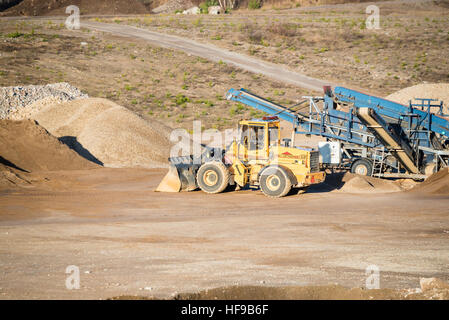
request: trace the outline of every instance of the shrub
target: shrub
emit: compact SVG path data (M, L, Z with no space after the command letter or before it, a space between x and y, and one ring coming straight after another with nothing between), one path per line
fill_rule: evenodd
M288 37L293 37L298 35L297 29L298 25L291 23L273 23L275 24L271 24L268 28L268 31L274 34L283 36Z
M24 34L17 31L16 32L10 33L6 35L9 38L17 38L23 36L24 36Z
M199 7L201 11L201 13L206 14L208 14L208 8L211 6L215 6L219 5L219 4L218 0L207 0L199 5Z
M203 19L199 18L195 20L191 23L196 27L201 27L203 25L202 20Z
M263 38L263 34L261 30L256 26L253 24L247 23L241 27L241 29L242 33L246 35L246 37L249 41L250 42L255 44L259 44L262 42Z
M182 94L178 94L176 97L175 103L178 105L180 105L190 101L190 99L184 95Z
M262 4L262 0L250 0L248 4L248 8L251 9L257 9L261 8Z

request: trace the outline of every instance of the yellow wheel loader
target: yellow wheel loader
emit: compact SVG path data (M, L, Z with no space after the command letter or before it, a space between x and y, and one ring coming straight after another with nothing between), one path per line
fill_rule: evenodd
M291 147L287 145L281 145L280 136L280 126L278 117L273 116L260 119L245 120L239 121L239 139L235 140L224 150L212 148L206 148L200 159L196 159L192 156L170 158L170 169L156 190L163 192L178 192L184 190L190 191L199 188L207 193L221 193L230 185L242 188L246 186L258 186L263 193L270 197L281 197L287 195L292 188L304 188L310 185L323 182L326 174L320 170L319 159L319 152L308 148Z

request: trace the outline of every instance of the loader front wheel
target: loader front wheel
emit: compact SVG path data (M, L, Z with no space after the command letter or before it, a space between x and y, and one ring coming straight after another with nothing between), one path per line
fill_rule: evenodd
M287 173L283 168L276 166L269 166L261 172L259 182L261 191L267 196L272 197L282 197L288 194L292 187L292 184L289 177Z
M225 190L229 183L230 174L229 171L223 163L219 162L210 162L202 165L199 169L197 173L197 183L201 190L207 193L219 193Z

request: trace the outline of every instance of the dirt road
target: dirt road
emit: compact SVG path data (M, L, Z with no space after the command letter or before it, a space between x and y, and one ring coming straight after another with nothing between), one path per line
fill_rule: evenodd
M216 62L221 61L235 66L247 71L264 75L276 80L310 90L322 92L324 85L336 85L329 81L313 78L290 70L282 65L275 64L257 59L208 44L198 42L190 39L147 30L131 26L105 23L83 20L80 23L82 27L119 36L135 39L141 39L158 46L182 51L188 54L204 58ZM46 20L64 22L66 17L55 16L51 17L2 17L1 20Z
M212 45L196 42L196 41L171 35L146 30L135 27L123 25L117 25L95 22L83 21L82 26L86 28L121 36L143 39L153 44L166 48L175 49L216 62L221 61L234 65L244 70L264 75L276 80L295 85L307 89L321 92L324 85L331 85L330 82L309 77L289 70L283 66L274 64L229 51Z
M167 194L152 192L164 174L165 170L115 169L100 169L43 173L46 183L27 190L21 189L0 192L0 298L104 298L125 295L168 297L175 292L188 292L228 285L260 285L264 286L341 284L346 287L364 287L366 278L365 267L373 264L380 267L381 288L419 288L419 277L436 277L449 280L449 243L448 198L419 196L407 193L355 195L339 191L325 192L319 188L305 194L270 200L258 191L247 190L208 196L201 192ZM66 290L66 268L71 265L80 267L80 290Z

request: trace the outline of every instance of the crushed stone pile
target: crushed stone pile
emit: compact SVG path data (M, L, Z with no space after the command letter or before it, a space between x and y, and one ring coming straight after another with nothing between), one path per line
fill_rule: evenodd
M173 13L177 10L184 10L192 7L199 4L198 1L194 1L176 0L170 0L168 1L153 1L156 2L152 5L155 6L152 10L152 13L160 14L161 13Z
M400 90L387 96L386 99L403 104L408 105L411 99L413 103L414 98L428 98L442 100L444 108L445 108L444 112L449 114L449 83L423 83Z
M449 168L444 168L439 171L428 177L425 181L415 187L410 191L414 192L418 192L422 194L446 195L449 195Z
M23 172L67 170L88 169L96 167L96 165L82 157L52 135L35 121L31 120L16 121L8 120L0 120L0 163L6 166Z
M67 83L57 83L53 84L6 87L0 87L0 119L20 118L21 109L26 107L42 99L52 99L55 101L69 101L81 98L88 98L88 96L75 87L74 87Z
M30 119L34 113L38 112L50 104L58 104L63 102L60 98L52 96L50 96L37 101L30 104L26 106L22 107L10 112L6 118L7 119L11 120L15 120Z
M107 167L128 167L159 168L168 166L167 161L171 144L169 137L172 129L156 121L148 121L129 110L106 99L95 98L81 99L68 102L43 104L39 103L41 111L32 106L32 112L26 108L25 113L30 111L31 118L37 121L52 134L60 139L85 158Z

